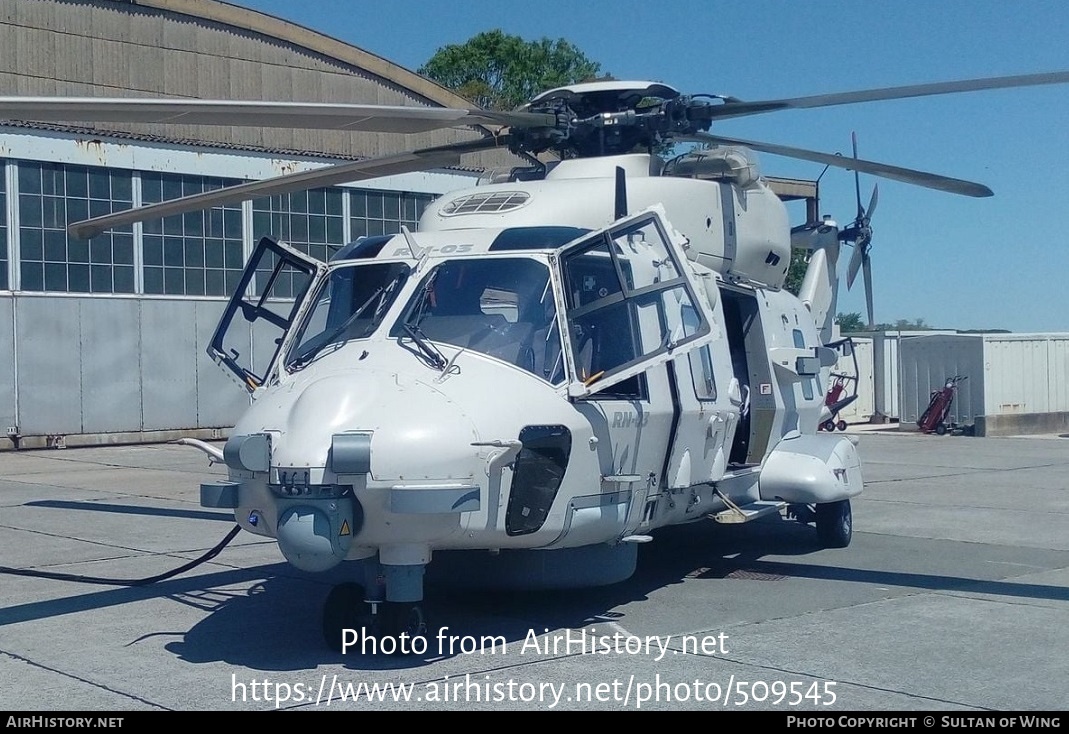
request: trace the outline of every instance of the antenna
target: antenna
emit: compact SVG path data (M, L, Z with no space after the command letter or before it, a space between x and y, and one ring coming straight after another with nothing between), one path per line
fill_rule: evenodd
M402 225L401 230L411 254L412 258L418 260L420 256L421 250L415 243L410 231L406 225Z
M624 167L616 167L615 172L615 198L614 221L626 217L628 213L626 185L626 175Z

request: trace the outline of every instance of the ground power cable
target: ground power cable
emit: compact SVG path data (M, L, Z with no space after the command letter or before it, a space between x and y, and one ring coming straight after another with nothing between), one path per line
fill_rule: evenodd
M12 575L89 584L132 587L145 586L169 579L192 569L216 557L237 535L242 529L240 525L235 525L219 543L201 556L179 567L167 572L146 578L132 580L126 579L116 579L43 571L23 569L18 569L0 566L0 574Z

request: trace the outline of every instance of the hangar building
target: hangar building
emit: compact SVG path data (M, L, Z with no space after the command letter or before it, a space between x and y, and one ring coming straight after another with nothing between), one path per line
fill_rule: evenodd
M63 125L0 120L0 449L223 437L247 406L248 396L204 351L256 241L267 234L325 261L339 246L363 236L399 232L402 225L415 228L426 203L444 192L471 185L480 172L530 163L501 150L465 156L462 169L439 169L278 196L118 228L86 241L69 237L66 225L84 218L341 161L374 158L413 149L478 139L490 130L465 128L406 135L362 132L163 124L76 123ZM217 0L2 0L0 8L0 96L169 97L463 107L471 104L445 88L375 55L299 25ZM816 182L767 179L781 198L806 200L810 219L816 218ZM251 328L244 342L250 354L270 353Z
M66 225L86 217L342 160L356 160L476 138L490 131L451 129L413 135L178 125L46 124L0 121L0 449L169 439L179 435L215 438L236 420L249 398L204 352L215 326L256 240L268 233L324 260L337 247L361 236L397 232L403 224L414 228L425 205L438 194L467 185L485 167L518 165L522 161L504 152L478 154L463 161L472 168L399 175L368 182L258 199L247 203L132 225L82 242L66 235ZM0 13L0 95L146 96L468 107L470 103L443 88L380 57L296 24L213 0L3 0Z

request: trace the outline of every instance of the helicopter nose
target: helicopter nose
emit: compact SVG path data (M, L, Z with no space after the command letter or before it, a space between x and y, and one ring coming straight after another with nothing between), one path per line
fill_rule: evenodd
M284 426L284 436L275 449L272 463L276 466L326 466L332 435L349 430L374 428L367 424L381 396L380 380L355 379L345 375L333 375L319 379L304 387L290 405Z
M370 434L370 474L375 480L470 478L479 467L478 452L471 444L478 441L479 433L466 411L446 394L425 382L392 373L379 372L375 374L326 376L304 387L291 404L282 434L273 446L271 464L276 467L330 467L332 446L336 435L356 432Z
M478 450L471 445L479 439L479 433L468 412L448 396L423 382L410 382L400 392L387 396L374 410L374 423L371 444L371 474L377 481L398 481L470 479L481 470L482 462L478 457Z
M457 531L462 513L480 509L487 459L475 421L450 395L429 380L401 373L365 369L324 375L267 393L252 406L228 442L228 465L245 472L265 473L276 517L276 536L284 556L298 568L315 572L331 568L347 557L353 545L381 547L386 564L405 566L427 555L430 544Z

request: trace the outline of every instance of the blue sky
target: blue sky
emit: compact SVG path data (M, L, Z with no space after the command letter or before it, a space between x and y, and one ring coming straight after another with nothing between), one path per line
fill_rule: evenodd
M663 0L659 2L547 0L523 3L500 0L358 2L350 0L230 0L321 31L414 70L442 47L494 28L532 40L544 37L568 39L615 78L662 81L686 93L715 93L756 100L968 78L1069 70L1069 4L1061 0L908 2ZM880 200L874 219L873 265L876 321L917 320L945 328L1006 328L1017 332L1069 330L1069 84L773 113L719 123L713 133L848 154L851 130L858 132L861 157L985 183L996 192L993 198L971 199L880 179ZM853 174L831 169L821 179L822 210L844 224L854 217ZM816 178L823 166L760 154L761 169L770 175ZM853 291L841 297L839 311L864 313L860 278ZM862 198L867 203L875 178L862 176Z

